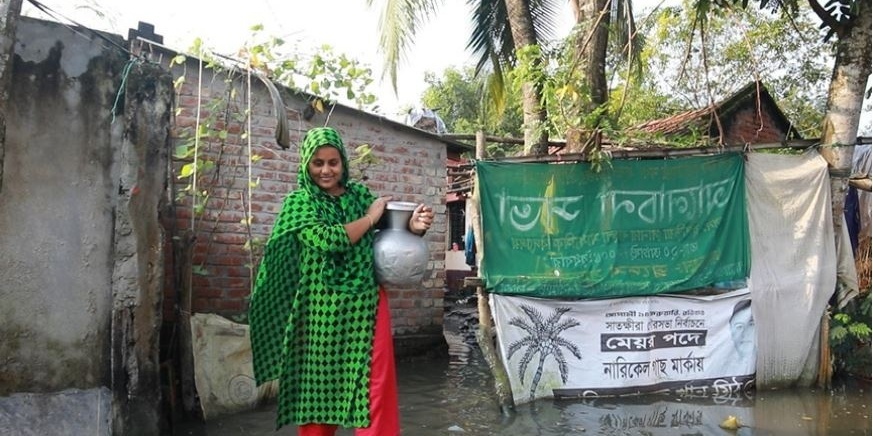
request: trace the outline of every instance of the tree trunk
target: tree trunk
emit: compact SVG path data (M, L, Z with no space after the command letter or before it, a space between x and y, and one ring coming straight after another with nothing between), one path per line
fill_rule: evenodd
M852 159L863 102L866 83L871 72L871 5L869 1L858 1L859 10L857 17L835 44L837 49L829 92L825 119L823 128L821 154L827 161L832 172L841 177L848 177L852 166Z
M608 43L610 20L610 0L574 0L572 4L577 25L581 26L581 31L576 34L576 58L584 64L586 83L590 93L590 105L586 109L592 112L608 100L608 90L605 72L605 67Z
M619 0L573 0L571 4L579 30L576 34L575 49L575 59L584 69L583 75L590 98L587 105L577 108L582 112L592 113L604 106L608 99L608 88L605 70L609 34L611 1ZM567 138L568 152L587 152L600 149L599 118L592 125L580 126L576 129L569 129Z
M831 180L833 223L838 251L840 244L839 239L843 231L843 218L845 199L850 174L867 79L871 72L871 2L863 0L856 2L859 8L856 18L843 28L836 45L837 50L830 87L820 149L820 153L828 163ZM819 386L829 386L831 373L827 368L822 368L818 382ZM838 295L850 289L837 277L837 298L841 300L846 296ZM820 345L824 348L828 345L825 337Z
M548 153L548 136L544 130L547 114L542 104L542 83L526 79L522 86L523 117L524 123L524 154L535 154L539 155ZM537 45L536 37L529 3L524 0L505 0L509 23L516 53L520 53L525 47ZM535 69L541 69L543 61L540 54L531 67Z

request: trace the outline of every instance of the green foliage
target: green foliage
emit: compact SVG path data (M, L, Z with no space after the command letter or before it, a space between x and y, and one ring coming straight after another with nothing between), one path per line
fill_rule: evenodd
M689 1L681 7L665 8L656 13L651 20L641 23L641 30L647 34L648 45L644 52L649 72L657 72L657 80L650 80L642 85L658 95L668 96L670 105L691 108L701 108L713 101L721 100L754 80L762 80L784 113L804 137L819 137L833 61L833 48L821 42L816 24L810 14L803 13L791 18L768 11L717 8L705 18L705 32L701 31L702 22Z
M570 129L590 130L596 126L613 142L652 142L679 147L707 145L711 140L702 132L667 138L642 134L633 128L648 121L703 107L730 95L746 84L761 79L788 118L805 138L819 136L831 71L833 48L820 42L814 21L809 14L797 16L793 19L763 11L715 9L706 18L705 38L701 38L701 23L688 2L682 8L664 8L651 15L645 10L637 20L642 37L634 38L636 62L628 63L627 50L611 50L606 67L611 89L607 105L584 114L575 109L591 106L590 94L581 71L573 60L575 39L571 36L546 54L548 70L544 79L544 102L549 114L549 132L552 137L562 137Z
M505 73L505 94L499 99L483 90L487 82L469 71L447 70L442 77L428 76L429 86L423 97L424 104L438 112L451 133L474 132L481 129L490 135L522 137L521 82L542 85L542 102L548 113L547 125L533 127L546 130L551 138L563 138L575 128L587 133L596 128L614 143L628 145L653 142L678 147L710 145L712 141L706 132L691 132L685 135L665 137L643 134L633 128L644 122L703 107L727 97L752 81L762 80L792 125L805 137L819 137L833 61L833 47L822 42L814 19L807 9L800 9L792 18L766 10L743 10L712 6L703 16L690 0L681 7L661 8L656 12L644 11L637 15L638 33L631 39L634 50L619 46L614 31L610 38L612 46L606 65L610 86L609 100L605 106L581 112L579 108L591 108L590 91L578 61L574 59L578 39L572 34L553 46L543 45L526 48L517 53L518 67ZM499 156L502 146L488 152L490 156ZM492 120L495 114L501 122L497 124Z
M373 153L373 147L368 144L361 144L355 148L354 156L349 161L350 177L364 181L369 180L366 171L372 166L379 162L378 158Z
M428 85L422 96L422 104L440 115L449 132L460 134L465 133L472 134L481 130L492 136L511 137L519 137L523 135L523 116L521 108L519 85L514 81L509 82L509 91L498 97L494 96L495 89L492 85L495 76L477 76L473 67L467 67L462 70L447 68L440 79L433 73L426 74L425 80ZM515 154L522 148L518 145L488 142L486 154L491 157L500 157ZM507 87L499 87L501 91Z
M845 307L842 311L833 313L830 322L830 345L834 356L835 374L848 374L870 378L871 374L871 293L867 292L863 299L854 301Z
M593 172L598 173L602 171L604 167L611 168L611 158L607 152L598 149L589 151L588 158Z
M178 133L177 145L174 151L173 158L180 163L176 172L176 178L187 182L176 193L176 201L182 201L189 197L191 198L191 207L195 217L202 218L211 196L211 183L218 175L215 158L211 156L200 154L202 144L211 142L215 142L223 146L227 140L226 122L223 116L228 110L229 100L217 99L206 102L206 106L202 112L206 114L201 120L194 132L183 130ZM177 64L184 65L186 58L182 56L178 56L171 60L171 65ZM175 83L176 89L180 90L185 81L176 79ZM199 40L194 45L199 49ZM180 78L186 78L185 74L181 74Z
M482 118L482 106L483 80L475 77L472 67L467 67L463 71L453 68L447 68L443 73L443 78L437 78L435 74L430 72L426 73L424 79L428 86L423 93L421 99L423 105L439 114L445 123L447 131L454 133L473 133L479 129L485 128L489 121Z
M295 89L314 95L313 100L325 100L331 102L347 102L362 110L377 111L376 96L371 91L374 81L371 68L344 54L334 52L331 46L325 45L312 49L295 46L287 47L284 39L262 35L262 26L257 25L252 27L251 41L240 50L239 55L248 60L248 67L263 73L277 82L291 89Z
M570 43L574 40L570 37L568 44L546 52L545 56L548 63L551 67L548 75L540 79L543 84L543 102L549 115L549 130L550 136L564 137L565 133L568 129L590 129L597 125L598 119L604 112L596 113L585 113L578 108L591 107L591 92L588 88L582 69L573 61L574 49Z

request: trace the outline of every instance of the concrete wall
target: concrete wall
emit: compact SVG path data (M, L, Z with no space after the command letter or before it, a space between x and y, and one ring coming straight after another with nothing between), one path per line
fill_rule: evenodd
M161 420L158 344L163 277L163 236L157 216L166 196L167 158L172 83L168 73L139 58L129 64L130 54L122 37L21 17L17 29L5 141L4 184L0 196L0 370L0 434L158 434Z
M0 434L14 436L81 435L97 436L110 435L112 426L111 395L107 388L99 388L84 390L73 389L49 394L38 394L28 393L14 394L8 397L0 397Z
M43 392L108 385L112 270L113 264L114 201L117 175L113 173L114 153L121 141L122 123L110 124L113 102L124 60L119 53L75 35L72 31L60 25L24 20L19 24L7 132L4 184L0 200L0 321L0 395L16 392Z
M123 121L111 124L112 110L126 56L122 52L83 37L58 24L22 18L18 25L6 133L3 189L0 193L0 371L0 397L0 434L111 434L111 421L109 391L111 367L110 361L114 216L117 187L116 153L122 141Z

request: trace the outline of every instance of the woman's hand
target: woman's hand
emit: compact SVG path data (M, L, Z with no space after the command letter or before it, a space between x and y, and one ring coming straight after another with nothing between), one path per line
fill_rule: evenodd
M390 196L376 198L368 208L366 213L361 217L344 225L347 234L351 243L355 244L362 239L363 236L372 230L381 218L386 208L387 202L391 200Z
M422 204L419 204L413 212L408 224L408 228L411 232L422 236L432 225L434 217L433 209Z
M385 210L388 201L389 201L393 198L390 196L382 196L373 201L374 202L370 205L366 214L371 221L371 227L375 226L375 223L379 222Z

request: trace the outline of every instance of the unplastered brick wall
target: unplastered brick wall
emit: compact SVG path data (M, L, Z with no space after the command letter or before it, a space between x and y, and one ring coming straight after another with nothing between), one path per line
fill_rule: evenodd
M768 110L764 110L758 111L754 108L746 108L739 111L734 115L731 125L726 133L726 143L733 145L741 144L774 143L784 140L787 132L782 131L775 122L771 114Z
M185 82L178 92L172 147L181 151L198 128L211 134L199 140L196 148L199 167L196 191L202 193L195 198L184 190L193 179L178 177L194 159L193 154L174 161L173 193L177 198L164 222L178 249L193 235L191 274L184 267L184 256L169 248L165 300L165 320L175 320L184 294L181 290L190 281L190 311L215 313L242 321L247 311L252 282L263 248L286 194L295 188L298 165L297 147L303 134L312 127L327 125L340 131L352 158L358 145L370 144L378 163L366 168L353 167L350 172L357 178L366 175L365 183L378 195L390 195L396 200L424 202L434 207L436 214L435 224L425 237L432 253L424 283L413 288L389 289L395 335L441 334L445 280L444 258L446 237L445 178L446 145L433 136L383 118L342 106L304 120L302 113L309 100L281 88L289 130L290 149L279 148L275 135L278 121L266 86L253 79L249 99L248 79L238 71L234 80L226 81L224 75L205 70L200 82L188 64ZM174 78L184 73L178 66ZM249 155L257 157L249 166ZM251 136L245 135L250 123Z

